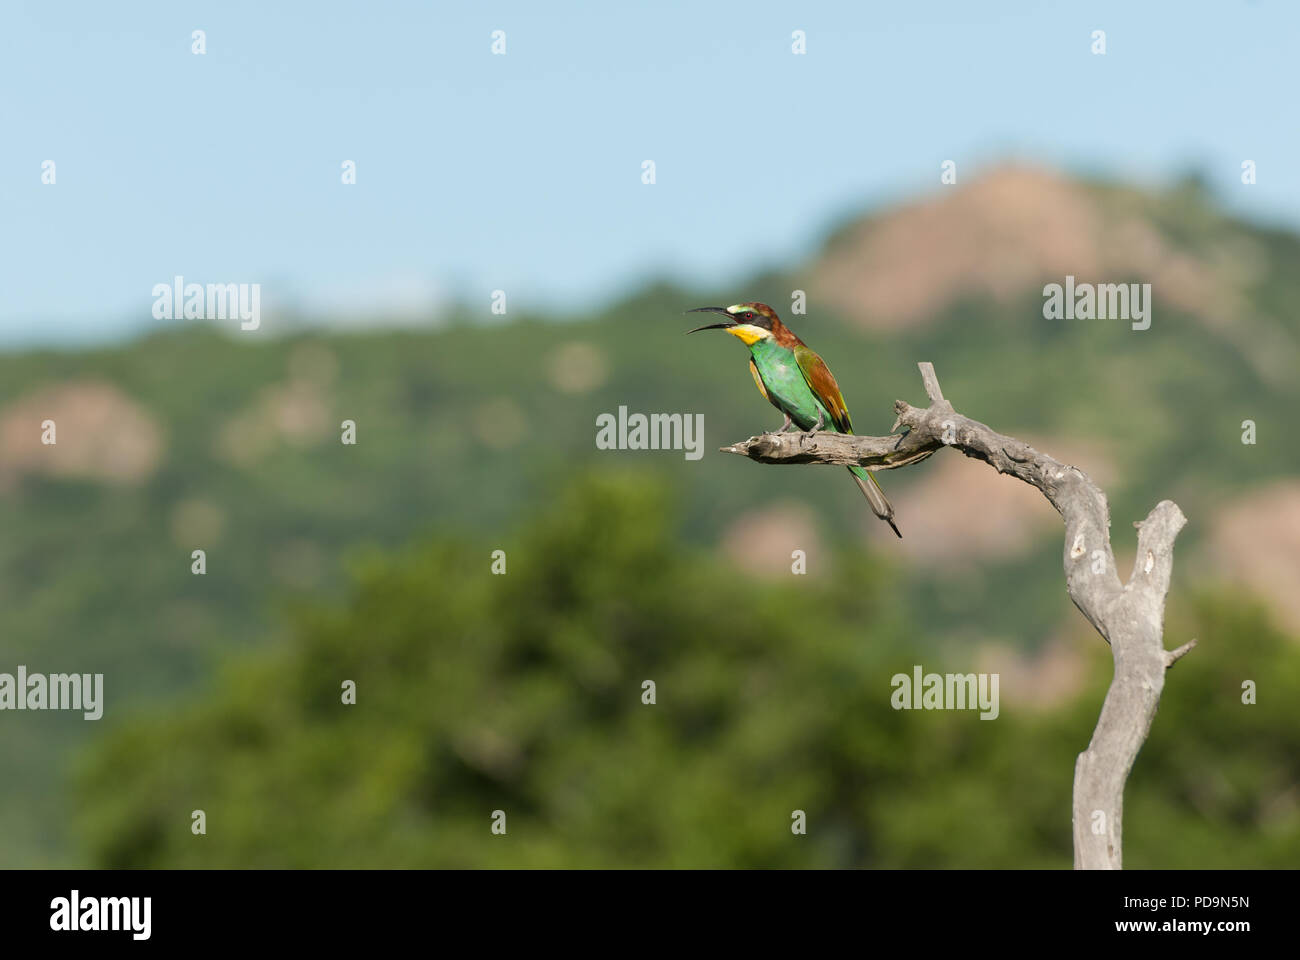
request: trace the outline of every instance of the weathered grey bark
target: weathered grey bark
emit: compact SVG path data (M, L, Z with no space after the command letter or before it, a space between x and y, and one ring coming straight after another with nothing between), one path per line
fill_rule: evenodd
M1119 869L1122 865L1122 806L1124 786L1137 754L1147 736L1163 688L1165 671L1195 645L1194 640L1173 651L1165 651L1162 638L1165 601L1170 580L1174 539L1187 521L1176 503L1160 501L1138 527L1137 560L1127 583L1120 582L1109 537L1109 510L1106 496L1083 471L1039 452L1028 445L959 414L943 396L931 363L920 363L920 371L931 405L923 410L897 400L895 429L905 426L908 433L883 438L843 435L830 432L766 434L720 449L766 463L852 464L871 470L893 469L915 463L947 445L1040 489L1065 522L1064 563L1067 590L1074 604L1111 645L1115 673L1089 746L1076 758L1073 806L1074 867L1081 869Z

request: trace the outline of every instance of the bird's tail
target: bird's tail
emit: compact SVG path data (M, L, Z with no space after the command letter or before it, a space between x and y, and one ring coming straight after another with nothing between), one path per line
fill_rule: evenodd
M880 487L873 474L859 467L849 465L848 469L858 486L864 494L876 516L888 523L897 536L901 539L901 533L894 522L894 509Z

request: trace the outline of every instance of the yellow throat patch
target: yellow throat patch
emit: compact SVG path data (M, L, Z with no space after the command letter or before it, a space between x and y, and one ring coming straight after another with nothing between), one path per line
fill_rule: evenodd
M746 324L740 324L725 328L725 332L734 336L741 340L747 345L751 345L767 337L771 336L770 332L754 325Z

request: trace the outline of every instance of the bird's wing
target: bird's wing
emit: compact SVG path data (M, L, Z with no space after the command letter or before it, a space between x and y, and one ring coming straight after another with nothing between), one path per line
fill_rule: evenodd
M802 344L795 347L793 352L800 370L809 387L828 412L836 429L844 433L852 433L852 426L849 414L837 383L824 361L811 349Z
M756 364L752 356L749 361L749 367L755 383L759 391L766 401L772 402L764 383L760 375Z

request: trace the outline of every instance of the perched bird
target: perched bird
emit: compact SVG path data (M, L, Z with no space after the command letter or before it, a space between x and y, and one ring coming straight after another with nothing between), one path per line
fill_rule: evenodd
M828 425L838 433L852 434L850 416L837 383L824 361L782 322L772 308L762 303L749 302L726 307L702 307L687 312L714 312L728 317L725 321L699 327L687 333L713 329L723 329L746 344L751 352L749 367L759 391L786 419L778 432L790 429L792 424L805 431L821 430ZM849 470L877 516L888 523L898 537L902 536L893 520L894 510L873 475L861 467L849 466Z

